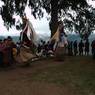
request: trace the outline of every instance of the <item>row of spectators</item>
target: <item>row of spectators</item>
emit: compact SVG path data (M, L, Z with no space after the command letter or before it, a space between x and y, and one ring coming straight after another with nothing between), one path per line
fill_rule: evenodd
M69 41L68 44L68 55L76 55L74 56L79 55L87 55L91 54L92 52L93 57L95 53L95 41L94 39L90 45L90 43L88 39L84 42L82 40L79 42L77 42L77 40L73 42L74 41ZM91 48L91 53L90 52L90 46Z
M79 56L86 55L93 55L94 58L95 54L95 41L94 39L90 45L90 43L88 39L85 41L85 42L81 40L79 43L77 40L73 41L68 41L68 46L67 44L65 53L71 56L73 55L77 56L75 55L81 55ZM54 51L55 53L54 48L55 43L53 40L50 44L49 42L45 43L45 41L42 41L42 44L39 44L37 49L38 51L38 53L42 54L42 53L47 56L51 53L53 54Z

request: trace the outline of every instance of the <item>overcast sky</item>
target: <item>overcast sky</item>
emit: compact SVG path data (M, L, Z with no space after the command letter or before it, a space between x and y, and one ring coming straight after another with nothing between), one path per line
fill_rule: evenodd
M37 33L46 35L50 35L49 24L48 25L49 21L47 19L47 15L45 11L44 18L40 19L42 20L36 19L35 20L33 16L31 16L31 12L29 8L27 6L26 10L26 14L31 23L32 23L34 28ZM13 35L14 36L15 35L19 35L20 33L20 31L16 30L15 27L12 28L8 31L4 25L4 23L0 15L0 35L4 36ZM95 6L95 0L87 0L91 6L92 5L94 8ZM3 4L0 0L0 8ZM20 17L15 16L17 19L18 21L19 18Z
M46 12L43 10L44 12L44 17L41 19L36 19L31 15L31 11L27 5L25 12L26 12L27 19L28 18L33 25L34 28L37 33L40 34L50 35L49 24L48 25L49 21L47 19L48 16ZM4 20L3 22L1 15L0 18L0 35L3 36L14 35L12 36L19 35L21 31L16 30L15 27L11 27L13 28L9 29L9 32L4 25ZM18 19L20 19L19 16L14 16L18 22ZM0 0L0 8L3 4Z

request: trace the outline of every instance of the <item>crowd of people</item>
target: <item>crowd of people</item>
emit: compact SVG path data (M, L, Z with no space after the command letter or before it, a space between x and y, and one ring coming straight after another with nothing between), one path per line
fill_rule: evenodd
M68 55L76 55L74 56L79 55L93 55L91 56L95 57L95 40L91 41L93 42L91 44L88 39L86 41L82 41L82 39L79 43L76 39L73 43L73 41L69 41L68 44L68 48L67 46L68 50ZM91 51L90 52L90 50L91 50Z
M73 56L81 55L79 56L87 55L85 56L92 55L95 60L95 40L94 40L90 43L88 39L84 41L82 39L79 43L77 40L73 41L68 41L68 45L64 48L66 48L65 54L70 55L68 56L72 56L75 55ZM55 52L54 47L55 42L53 40L50 44L49 42L45 43L43 40L42 44L39 44L37 49L39 54L43 54L42 53L46 56L50 56L49 55L54 53Z
M54 42L52 41L51 43L47 43L47 45L45 41L42 41L42 44L38 44L37 48L36 46L35 48L31 43L30 45L29 41L17 42L16 44L13 40L12 37L8 36L8 37L2 40L1 38L0 41L0 67L5 67L13 65L15 63L17 63L15 59L16 59L17 55L19 55L21 51L20 50L21 47L25 47L23 48L29 47L32 52L30 53L34 53L35 51L35 53L38 57L41 56L46 56L46 57L50 54L52 53L53 55L53 50ZM49 51L50 50L52 51Z
M20 46L21 46L19 43L15 44L13 40L9 35L8 37L3 40L0 39L0 67L5 66L9 66L15 63L15 58L14 60L15 55L19 54L20 50ZM88 38L85 42L81 40L79 43L77 40L73 41L68 41L68 45L65 47L66 49L65 53L69 55L69 56L73 56L74 54L74 56L81 55L79 56L88 55L91 53L90 50L91 52L92 50L92 55L95 60L95 40L91 41L93 42L91 43L90 44ZM55 41L53 40L50 42L46 42L42 40L40 45L39 43L38 46L36 48L36 55L38 56L42 56L46 57L50 56L54 56L54 54L56 50L55 48L54 50Z
M55 41L53 39L50 44L50 42L48 42L46 43L45 41L41 40L41 44L38 44L37 49L37 55L40 56L46 57L51 56L55 55L54 54L54 47Z

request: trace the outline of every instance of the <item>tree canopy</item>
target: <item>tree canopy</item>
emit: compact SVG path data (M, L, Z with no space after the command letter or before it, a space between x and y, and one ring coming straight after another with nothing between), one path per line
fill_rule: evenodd
M28 5L31 9L31 13L35 18L40 17L38 18L42 18L44 14L42 9L45 9L47 13L51 15L50 26L51 34L53 35L56 30L58 25L58 21L62 18L64 19L64 22L65 28L71 29L69 30L75 29L76 32L80 33L80 35L86 34L88 35L90 34L93 29L94 31L95 25L94 26L95 22L95 15L93 13L93 8L90 6L88 4L86 0L0 0L4 2L4 4L0 9L0 13L5 23L5 26L11 27L10 26L15 24L15 19L13 17L14 14L16 14L20 16L21 17L25 14L24 11L26 6ZM76 15L71 14L73 13L67 12L71 10L74 11ZM87 27L88 25L88 29ZM68 19L69 18L71 19Z

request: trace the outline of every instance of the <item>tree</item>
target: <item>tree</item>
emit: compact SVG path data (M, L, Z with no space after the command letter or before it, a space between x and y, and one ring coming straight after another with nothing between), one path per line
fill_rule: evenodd
M37 15L39 18L43 17L43 13L42 8L46 10L47 13L51 15L51 20L49 26L50 24L51 36L56 32L56 31L58 24L58 22L62 16L65 16L70 8L75 11L76 11L77 15L79 12L80 11L81 11L87 8L88 8L88 4L87 4L86 0L1 0L5 3L4 4L0 11L1 14L6 26L10 26L15 24L15 19L13 17L14 14L20 15L22 17L24 14L25 7L28 3L28 5L31 9L32 16L33 15L36 19ZM80 19L79 16L78 19ZM76 20L75 22L77 22ZM82 21L81 22L82 24Z
M92 31L95 30L95 15L93 11L93 8L89 7L87 8L83 8L85 9L78 8L76 12L75 10L74 12L76 16L72 16L74 15L68 12L67 12L66 16L69 17L64 19L65 22L63 23L65 23L65 27L68 28L69 31L75 31L75 32L80 34L80 37L84 39L88 38Z

